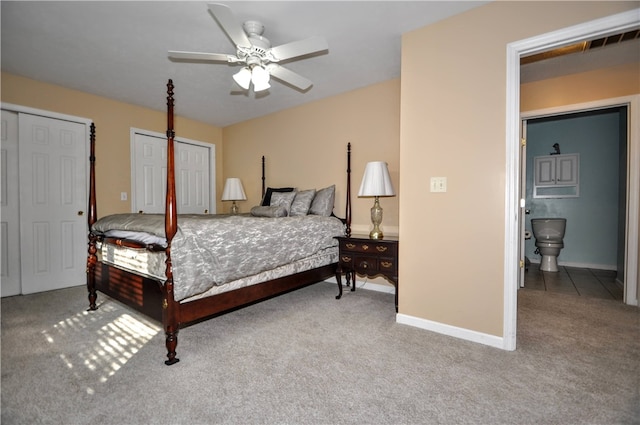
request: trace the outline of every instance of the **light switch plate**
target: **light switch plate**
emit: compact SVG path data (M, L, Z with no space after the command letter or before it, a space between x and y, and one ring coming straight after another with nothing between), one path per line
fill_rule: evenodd
M128 199L127 192L121 192L121 201L126 201Z
M445 177L431 177L430 184L430 191L433 192L446 192L447 190L447 178Z

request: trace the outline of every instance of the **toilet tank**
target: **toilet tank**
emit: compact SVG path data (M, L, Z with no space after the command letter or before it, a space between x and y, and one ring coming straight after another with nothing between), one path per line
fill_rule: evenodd
M531 220L533 233L536 240L551 242L562 242L565 233L566 225L566 218L533 218Z

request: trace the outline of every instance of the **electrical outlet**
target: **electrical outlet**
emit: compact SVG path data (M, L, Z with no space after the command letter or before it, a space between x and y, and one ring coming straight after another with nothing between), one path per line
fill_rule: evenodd
M446 192L447 190L447 178L445 177L431 177L430 184L430 191L433 192Z

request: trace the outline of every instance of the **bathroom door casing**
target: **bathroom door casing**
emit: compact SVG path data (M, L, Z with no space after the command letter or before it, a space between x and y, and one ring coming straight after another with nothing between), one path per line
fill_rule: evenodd
M519 265L518 282L519 288L523 288L524 286L526 266L525 245L526 217L526 205L526 132L527 120L521 120L520 133L520 178L519 199L520 201L518 218L519 234Z

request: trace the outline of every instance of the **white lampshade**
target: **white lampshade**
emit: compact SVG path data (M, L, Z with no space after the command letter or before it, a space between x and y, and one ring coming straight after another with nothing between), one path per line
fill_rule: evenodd
M252 74L251 70L247 67L243 67L240 71L233 75L233 78L239 86L248 91L252 78Z
M224 201L228 201L245 200L247 199L241 182L239 178L227 178L224 188L221 200Z
M254 88L254 92L262 91L270 88L269 79L270 81L270 75L267 70L260 66L255 66L252 70L252 76L251 80L253 84Z
M371 196L395 196L395 192L389 173L387 163L380 161L367 163L361 185L359 191L358 196L362 197Z

